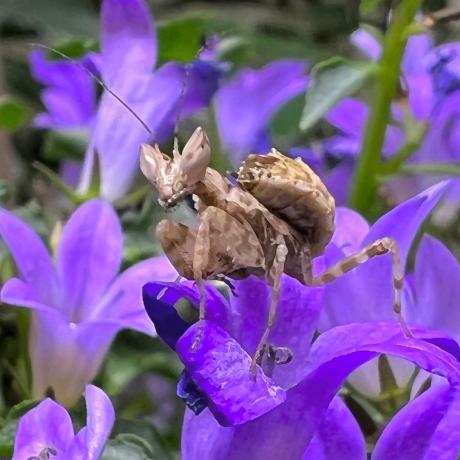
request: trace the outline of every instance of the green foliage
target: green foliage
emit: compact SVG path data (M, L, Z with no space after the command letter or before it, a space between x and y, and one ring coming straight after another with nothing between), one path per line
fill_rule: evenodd
M381 0L361 0L360 5L360 14L364 16L374 11L381 2Z
M334 57L318 64L312 70L312 83L306 94L306 99L303 113L300 123L301 130L308 130L329 110L342 99L353 94L359 90L370 76L375 73L377 67L374 63L356 62L351 61L338 57Z
M104 450L101 460L124 460L128 459L133 460L159 460L165 458L155 454L146 440L134 434L120 434L114 439L108 442Z
M187 62L193 59L200 48L205 25L206 23L204 19L196 17L189 17L172 20L162 24L158 28L158 36L160 49L159 60L161 63L171 60L175 60L181 62Z
M36 406L38 403L37 401L25 400L11 408L6 418L0 424L0 456L8 457L12 456L14 444L14 437L19 419L27 412Z
M17 130L26 120L28 115L28 111L25 105L20 100L15 97L8 95L0 96L0 128L4 128L8 130L13 131Z
M58 161L69 158L82 159L88 142L88 137L86 133L76 130L54 130L46 133L42 147L42 158L48 161Z

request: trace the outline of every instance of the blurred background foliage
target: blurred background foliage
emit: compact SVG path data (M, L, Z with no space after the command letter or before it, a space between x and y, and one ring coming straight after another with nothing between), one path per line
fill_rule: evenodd
M72 206L33 165L36 160L56 171L64 159L83 157L87 140L78 133L38 130L31 125L32 117L42 110L39 94L39 85L31 77L28 65L28 56L33 42L46 43L73 57L79 57L89 50L98 48L99 13L100 2L96 0L1 0L0 5L0 205L12 208L48 240L57 221L65 219ZM215 0L203 1L150 0L150 6L158 28L160 64L170 60L189 61L195 57L203 36L216 33L224 38L225 60L232 63L232 73L244 66L259 67L277 58L300 58L312 64L336 55L353 57L354 52L349 42L349 34L363 22L385 29L386 13L394 2L383 0L374 8L375 0L262 0L257 1ZM160 341L126 331L118 336L96 384L105 389L114 401L118 416L114 439L106 450L105 459L172 458L171 452L178 452L183 403L175 397L175 384L182 366ZM0 419L3 427L0 432L0 455L6 455L11 446L16 417L25 410L23 406L7 412L25 396L21 383L28 375L27 362L17 362L26 355L27 314L17 322L17 311L1 307L0 312ZM152 235L153 224L161 218L161 213L150 198L116 203L125 231L124 266L128 265L159 252ZM272 132L281 145L299 145L325 135L330 127L320 123L305 134L298 127L304 101L303 96L287 104L273 121ZM0 246L0 281L10 276L13 268L4 250ZM444 40L458 37L457 27L454 23L437 28L435 32ZM424 1L424 11L433 11L449 6L444 0ZM458 224L440 236L449 243L460 240ZM84 421L83 406L76 410Z

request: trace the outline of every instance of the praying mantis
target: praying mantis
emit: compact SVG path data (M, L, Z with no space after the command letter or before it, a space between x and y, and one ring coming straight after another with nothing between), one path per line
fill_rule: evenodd
M159 203L165 208L172 208L189 196L193 196L199 224L196 230L169 219L162 220L156 227L156 235L170 261L182 277L195 281L200 292L199 319L206 319L206 303L205 280L232 279L243 279L252 275L267 280L272 290L266 327L252 360L250 371L254 374L268 346L269 334L275 322L281 287L281 278L284 272L307 286L321 286L336 279L375 256L392 253L394 297L393 309L400 322L403 331L407 336L411 334L401 314L401 293L403 285L403 275L397 243L389 238L381 238L355 253L346 257L317 276L312 273L312 260L323 253L334 232L335 201L319 177L300 159L292 159L273 149L266 155L251 155L243 162L236 175L236 186L209 165L211 148L206 132L199 126L185 145L181 154L176 143L171 158L160 151L158 145L141 145L140 169L159 194ZM198 346L203 331L199 328L192 347Z

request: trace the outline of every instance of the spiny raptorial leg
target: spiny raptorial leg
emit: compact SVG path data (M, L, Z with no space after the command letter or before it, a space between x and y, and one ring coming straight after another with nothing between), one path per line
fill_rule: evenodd
M281 286L281 278L284 271L284 267L288 251L287 246L283 243L277 245L274 261L268 275L270 283L272 286L272 292L266 326L265 330L261 338L251 362L250 371L254 377L256 374L256 365L260 363L267 345L267 340L276 318L277 307L279 302Z
M339 261L331 267L325 270L322 274L312 277L311 272L303 275L310 281L306 284L317 286L323 285L336 279L376 256L391 253L392 259L392 269L394 292L394 299L393 310L399 321L404 334L408 337L413 337L401 313L401 302L403 283L403 273L401 265L398 245L393 239L387 237L379 239L353 254L346 257Z

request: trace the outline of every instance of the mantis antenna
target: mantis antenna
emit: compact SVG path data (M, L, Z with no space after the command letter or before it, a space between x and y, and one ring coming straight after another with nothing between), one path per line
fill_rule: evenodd
M103 80L96 75L96 74L86 67L80 62L74 59L62 52L56 49L40 43L30 43L29 45L33 47L38 47L50 51L67 60L77 65L85 71L89 75L108 93L113 97L133 116L137 119L148 133L154 138L154 134L147 124L126 102L106 85Z

